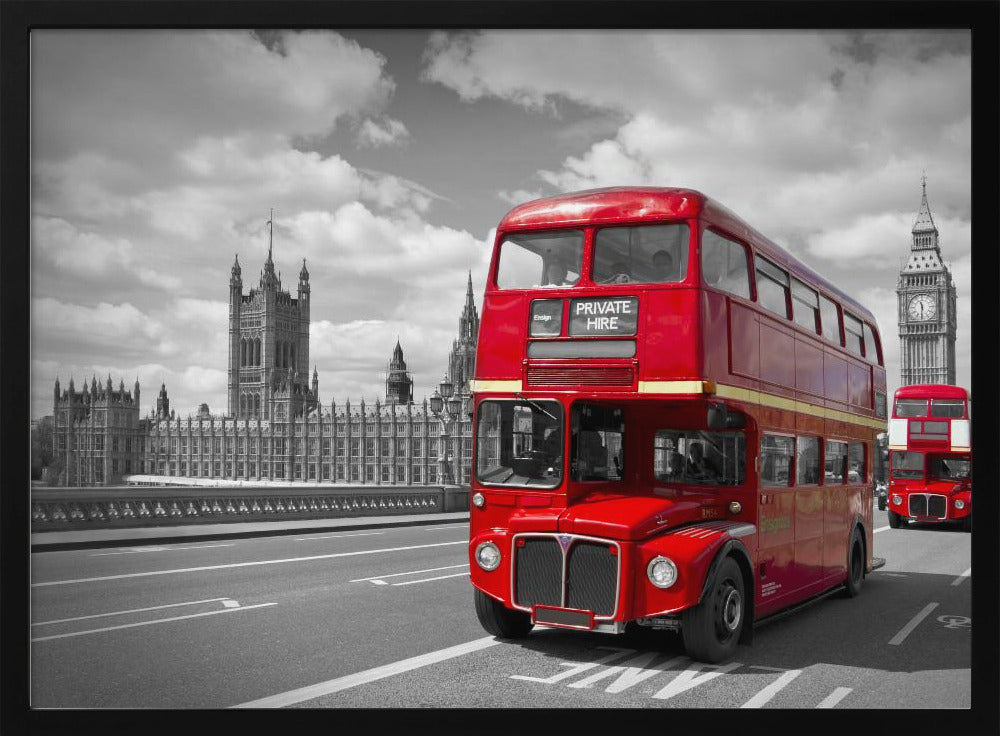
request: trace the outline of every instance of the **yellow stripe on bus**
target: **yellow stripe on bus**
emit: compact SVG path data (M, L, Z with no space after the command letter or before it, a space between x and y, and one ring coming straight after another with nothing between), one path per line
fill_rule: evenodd
M716 387L716 396L791 411L808 414L821 418L832 419L861 425L885 431L886 427L886 421L854 415L841 411L758 391L718 383Z
M686 380L682 381L638 381L638 393L675 394L710 394L715 392L715 382L704 380Z
M517 393L522 391L522 382L519 380L470 380L470 390L473 392L512 392Z

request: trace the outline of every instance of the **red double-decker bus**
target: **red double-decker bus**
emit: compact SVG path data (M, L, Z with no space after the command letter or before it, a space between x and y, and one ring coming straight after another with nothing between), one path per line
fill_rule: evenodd
M617 633L634 626L679 630L688 654L703 661L721 662L752 637L754 622L842 586L853 597L874 565L872 553L872 463L874 438L886 425L885 375L878 332L870 312L708 196L688 189L609 188L537 200L514 208L500 221L486 286L478 344L474 396L474 461L469 554L477 617L488 632L501 637L525 637L534 625Z
M971 421L968 392L962 387L952 385L918 384L902 387L896 391L889 426L889 458L888 517L891 528L905 528L910 520L935 523L957 521L969 532L972 524L971 490Z

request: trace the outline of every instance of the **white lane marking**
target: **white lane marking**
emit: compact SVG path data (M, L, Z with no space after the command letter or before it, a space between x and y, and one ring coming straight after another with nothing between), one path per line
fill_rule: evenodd
M432 568L413 571L404 572L375 576L352 580L348 582L363 582L370 581L376 584L385 584L377 581L382 581L386 578L402 576L427 572L434 572L443 570L454 569L462 567L469 567L467 562L462 564Z
M885 526L874 530L873 534L881 532L891 528L890 526Z
M853 688L837 687L834 691L816 706L817 709L824 708L833 708L845 697L853 691Z
M680 673L659 691L652 696L657 699L668 699L707 682L742 666L740 662L734 662L720 666L704 665L696 663Z
M935 602L929 604L911 619L888 643L890 645L900 645L906 637L918 626L920 622L936 608L939 604Z
M222 544L199 545L180 547L136 547L123 551L90 554L89 556L106 556L143 553L147 552L170 551L227 547L235 546L235 542Z
M802 670L789 670L759 692L751 699L741 706L741 708L760 708L771 700L783 689L801 674Z
M294 538L294 541L308 541L330 539L362 536L381 535L385 533L380 531L378 532L366 532L350 533L314 536L299 538Z
M403 660L324 682L233 706L233 708L274 708L292 705L339 692L356 686L365 684L485 649L502 643L497 639L489 635L483 638Z
M687 657L676 657L659 663L652 667L648 667L653 660L662 655L658 652L651 652L642 654L620 665L611 666L605 669L567 686L574 689L587 689L597 682L617 675L617 679L606 688L604 692L613 693L619 693L683 662L687 661Z
M391 584L394 586L399 586L416 584L444 579L470 575L469 571L460 573L433 577L431 578L414 580Z
M533 676L517 675L510 675L510 679L529 681L544 684L552 684L577 675L599 666L618 660L636 653L636 649L623 648L608 646L599 646L598 649L611 650L612 653L593 662L578 663L570 662L560 662L559 666L572 668L567 671L556 674L546 678Z
M225 614L278 605L277 602L244 606L239 606L235 608L225 608L218 610L180 616L126 624L76 632L33 638L31 642L38 642L57 639L80 636L109 631L144 626L154 625L169 622L214 615Z
M465 540L448 542L379 549L337 553L299 557L195 567L133 573L85 578L32 583L31 588L131 578L226 569L318 560L423 549L462 544L466 544Z
M951 584L952 586L956 586L961 584L967 578L971 576L972 567L970 567L955 579Z
M194 605L229 600L225 598L214 598L195 601L168 604L164 605L95 614L54 620L35 622L30 625L37 626L84 620L103 617L152 611L175 607Z
M222 601L222 605L226 608L239 608L240 604L236 601L231 599L227 599Z

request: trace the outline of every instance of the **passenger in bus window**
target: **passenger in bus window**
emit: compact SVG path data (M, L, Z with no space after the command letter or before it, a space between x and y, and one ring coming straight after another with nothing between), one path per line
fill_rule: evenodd
M567 281L567 275L568 271L565 263L558 259L554 259L548 263L546 270L544 286L559 286L566 285Z
M600 433L593 430L582 430L580 434L580 476L582 480L606 480L608 475L607 460L607 452L602 439Z
M692 477L698 479L713 479L718 478L718 471L704 455L704 449L701 443L696 442L691 444L687 466L688 474Z
M676 280L674 265L674 260L671 254L665 250L659 250L653 255L652 260L654 271L654 280L662 282Z
M684 459L680 452L673 451L669 454L667 474L669 478L678 479L683 475L684 465Z

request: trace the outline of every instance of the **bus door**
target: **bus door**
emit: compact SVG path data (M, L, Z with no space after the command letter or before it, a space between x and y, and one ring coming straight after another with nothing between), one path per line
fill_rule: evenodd
M759 488L758 493L758 581L757 602L762 615L776 606L772 605L797 588L795 570L795 492L791 485L792 460L794 451L794 437L764 432L760 436L758 467Z

